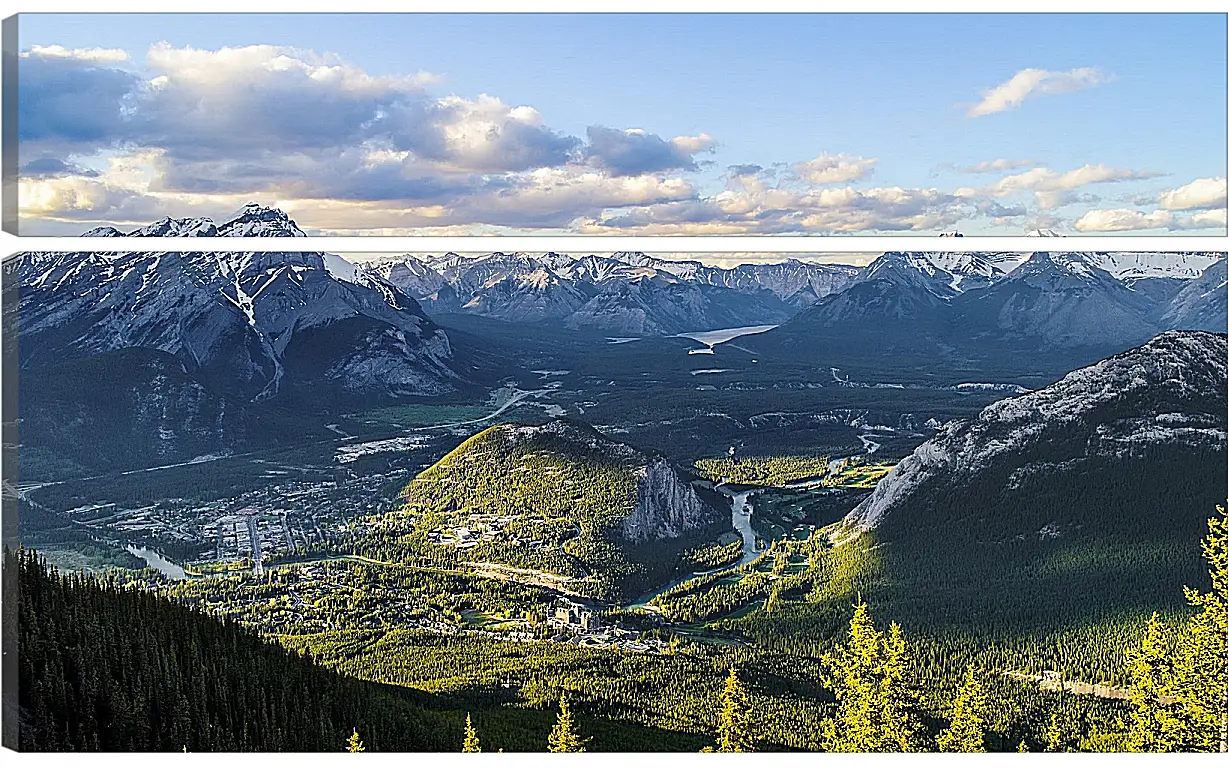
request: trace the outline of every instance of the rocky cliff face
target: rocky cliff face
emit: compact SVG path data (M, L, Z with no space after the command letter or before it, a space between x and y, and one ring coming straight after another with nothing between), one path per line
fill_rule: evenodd
M849 514L845 522L862 529L874 529L890 515L921 498L951 498L987 477L995 477L990 490L995 494L1009 491L1031 476L1055 476L1074 473L1088 460L1137 458L1160 448L1197 454L1222 453L1228 445L1228 405L1223 383L1228 379L1228 335L1177 331L1163 333L1144 345L1073 372L1048 388L993 403L970 421L951 423L901 462L878 485L872 494Z
M632 543L677 538L687 532L712 525L719 520L721 513L702 500L691 485L683 480L667 460L658 456L637 472L639 479L635 509L621 523L620 530L623 538Z
M318 253L121 252L89 254L19 254L21 289L19 327L23 367L129 348L157 349L179 357L192 375L212 390L245 399L267 399L293 388L308 392L322 383L343 381L345 391L378 395L433 394L453 390L461 377L452 369L451 350L445 333L422 312L417 302L377 276L354 268L343 260ZM303 233L282 212L249 205L237 218L216 228L206 220L165 220L125 236L114 233L119 249L125 237L194 236L206 243L212 237L247 235L299 237ZM359 359L364 350L372 350L372 360Z

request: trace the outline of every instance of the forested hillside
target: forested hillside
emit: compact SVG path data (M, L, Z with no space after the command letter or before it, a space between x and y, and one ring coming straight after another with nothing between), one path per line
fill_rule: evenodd
M354 546L357 553L382 561L452 566L459 562L492 563L547 573L565 582L570 590L607 598L634 593L670 576L685 549L707 542L728 528L728 513L705 500L666 462L607 438L585 423L559 420L537 428L505 423L478 433L414 479L401 494L401 509L363 520Z
M455 750L463 715L429 711L423 704L429 697L351 678L320 667L311 658L265 642L248 629L201 614L140 589L123 587L116 581L54 572L33 551L6 552L4 568L19 579L20 750L29 751L340 751L348 735L357 728L368 748L386 750Z

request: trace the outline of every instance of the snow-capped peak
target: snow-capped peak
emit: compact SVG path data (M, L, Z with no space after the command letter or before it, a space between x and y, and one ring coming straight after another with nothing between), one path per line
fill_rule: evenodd
M358 285L367 285L367 279L361 268L339 255L326 253L322 257L325 270L334 278Z

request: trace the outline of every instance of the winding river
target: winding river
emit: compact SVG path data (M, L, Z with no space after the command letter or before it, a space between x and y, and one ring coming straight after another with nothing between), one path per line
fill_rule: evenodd
M751 524L753 507L749 499L754 490L747 490L736 493L724 488L724 482L714 488L732 499L731 510L732 524L742 538L743 542L742 556L736 563L707 571L698 571L673 580L638 597L624 607L631 608L644 608L656 596L694 578L707 575L732 571L754 560L762 554L762 550L757 545L757 536Z

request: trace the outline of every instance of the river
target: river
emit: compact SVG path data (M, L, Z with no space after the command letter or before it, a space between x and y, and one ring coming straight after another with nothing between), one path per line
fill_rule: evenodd
M751 516L754 509L748 498L754 491L749 490L736 493L726 490L720 492L732 498L731 511L732 525L742 537L743 543L742 556L736 563L707 571L695 572L673 580L640 596L624 607L631 608L643 608L656 596L694 578L711 574L732 571L754 560L762 554L762 550L757 547L757 536L751 524ZM715 488L720 491L722 483Z
M172 580L180 580L188 578L185 570L180 566L165 558L155 551L130 545L126 549L131 553L145 560L147 565L156 569Z
M754 509L748 498L753 491L744 491L732 495L732 524L743 538L743 554L739 561L731 568L736 568L753 560L761 554L761 550L756 546L757 536L751 524L751 515Z

